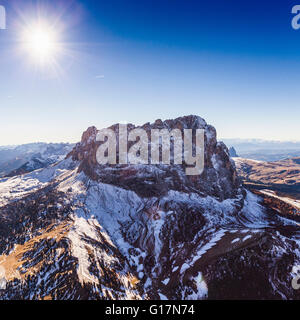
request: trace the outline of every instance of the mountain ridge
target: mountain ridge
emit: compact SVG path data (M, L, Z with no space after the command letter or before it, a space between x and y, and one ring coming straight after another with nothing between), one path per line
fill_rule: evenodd
M47 166L63 159L66 154L70 152L74 145L66 143L48 143L29 143L31 144L20 145L7 148L6 147L0 148L0 177L7 176L12 176L27 173Z

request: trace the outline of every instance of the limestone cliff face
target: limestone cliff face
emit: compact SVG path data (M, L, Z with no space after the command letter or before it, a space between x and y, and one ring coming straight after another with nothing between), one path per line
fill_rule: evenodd
M98 130L94 127L90 127L83 133L81 141L68 156L74 160L81 161L80 169L93 179L130 189L144 196L149 197L159 194L163 194L170 190L174 190L188 192L195 192L202 196L209 195L214 196L221 200L234 197L240 190L240 182L237 176L234 163L231 161L227 147L221 142L217 142L217 137L215 128L205 122L205 120L197 116L192 115L170 120L156 120L153 124L147 123L142 126L137 127L132 124L128 125L128 131L138 128L144 129L147 133L150 141L151 129L167 129L170 131L174 129L179 129L183 133L183 129L205 129L205 151L204 172L199 176L186 176L185 171L186 164L169 166L159 165L127 165L101 166L97 164L96 157L97 149L101 143L96 141L96 138ZM119 125L114 125L109 128L114 130L118 137Z

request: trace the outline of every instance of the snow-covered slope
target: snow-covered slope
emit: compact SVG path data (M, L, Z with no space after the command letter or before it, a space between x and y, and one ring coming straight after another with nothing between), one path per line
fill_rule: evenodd
M37 169L43 168L55 163L64 159L67 154L71 151L74 146L73 144L61 143L34 143L17 146L7 147L0 148L0 177L9 176L16 176L33 171Z

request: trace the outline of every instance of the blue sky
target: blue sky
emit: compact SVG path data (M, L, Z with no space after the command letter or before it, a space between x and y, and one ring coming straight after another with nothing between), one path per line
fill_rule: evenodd
M178 0L105 0L74 1L68 0L35 1L27 0L0 1L7 11L7 30L0 30L0 110L1 114L0 145L15 144L37 141L79 141L82 131L93 124L100 128L119 121L127 121L139 124L160 118L165 119L195 113L217 128L219 138L256 138L276 140L300 140L299 120L300 112L298 95L300 87L300 32L291 28L291 8L300 1L277 0L273 2L229 0L204 1ZM57 58L57 67L55 71L34 66L28 54L22 51L19 39L23 25L35 20L38 14L50 24L55 24L60 42L65 49Z

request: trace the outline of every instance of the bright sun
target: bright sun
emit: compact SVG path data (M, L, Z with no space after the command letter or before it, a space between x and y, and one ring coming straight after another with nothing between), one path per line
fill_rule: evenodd
M27 52L32 58L34 60L33 62L40 64L50 64L53 60L58 51L59 47L58 41L57 39L57 35L53 29L45 24L39 23L26 28L23 33L22 41Z

